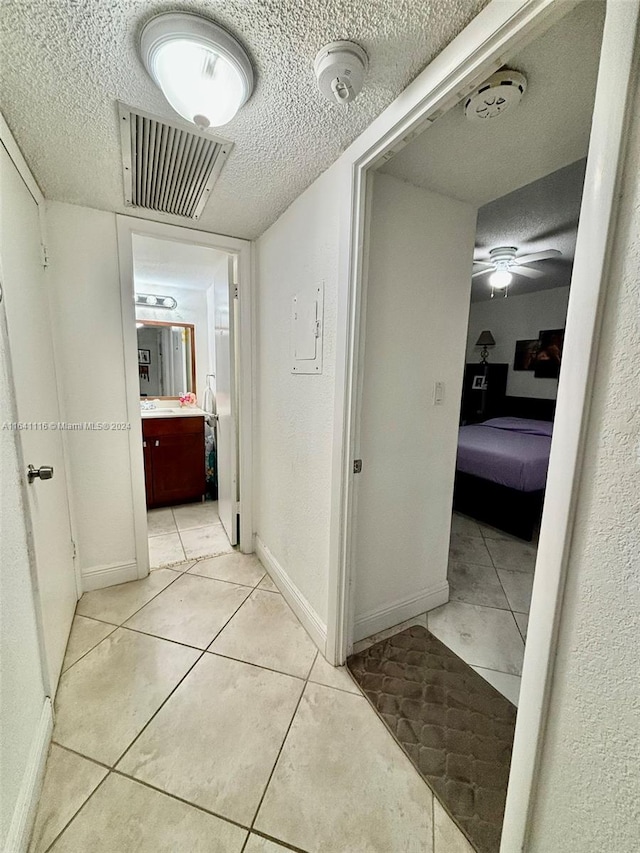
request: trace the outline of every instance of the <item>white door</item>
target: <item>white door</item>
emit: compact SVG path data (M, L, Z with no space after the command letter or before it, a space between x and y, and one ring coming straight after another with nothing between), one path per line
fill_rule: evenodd
M0 144L0 266L19 423L33 425L20 431L24 465L53 466L53 477L47 480L37 479L27 486L28 507L31 523L46 656L52 691L56 688L77 600L77 594L61 432L50 427L60 422L48 299L42 257L39 207L4 149Z
M237 508L238 495L237 428L235 382L234 298L235 290L235 258L230 256L226 265L222 264L216 273L214 284L215 349L217 423L216 434L219 516L232 545L236 545L238 541Z

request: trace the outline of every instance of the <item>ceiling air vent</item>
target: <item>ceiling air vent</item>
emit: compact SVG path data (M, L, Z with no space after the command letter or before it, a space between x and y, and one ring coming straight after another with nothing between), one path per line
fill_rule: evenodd
M232 147L233 143L207 132L185 127L179 123L170 122L119 103L125 201L127 205L195 219L199 218Z

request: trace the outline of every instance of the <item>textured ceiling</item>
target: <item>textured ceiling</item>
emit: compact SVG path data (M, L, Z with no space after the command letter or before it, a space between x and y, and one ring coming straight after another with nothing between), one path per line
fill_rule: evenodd
M473 123L465 119L462 103L454 107L385 165L383 171L419 186L480 206L586 156L597 75L605 3L591 1L581 3L547 31L511 57L505 57L505 64L526 74L528 87L520 105L489 121Z
M200 228L243 237L257 237L312 182L486 4L487 0L216 0L185 0L176 4L151 0L4 0L0 26L1 78L0 101L3 113L47 198L121 212L131 212L124 207L116 100L170 118L176 117L147 75L136 53L140 28L152 14L176 9L200 12L220 23L243 41L251 57L258 78L254 95L232 122L218 131L236 144L199 223ZM347 111L322 99L316 88L312 65L316 52L326 42L341 38L356 40L367 50L371 65L362 94ZM184 223L183 219L153 214L153 218Z
M521 255L553 248L562 251L562 257L533 263L530 267L544 273L544 278L531 279L515 275L509 290L509 297L570 284L586 161L581 160L481 207L478 212L475 260L489 260L489 249L501 246L515 246ZM492 298L487 275L473 280L471 299L477 301Z
M143 291L145 286L155 285L187 288L206 291L212 284L213 272L226 256L223 252L208 247L193 245L139 235L133 235L134 276L136 289Z

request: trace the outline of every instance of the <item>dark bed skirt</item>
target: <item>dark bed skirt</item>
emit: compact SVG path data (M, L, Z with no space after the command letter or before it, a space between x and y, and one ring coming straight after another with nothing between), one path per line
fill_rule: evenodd
M531 541L541 517L544 495L544 490L532 492L524 492L498 484L488 480L460 472L456 472L453 507L455 510L527 541Z

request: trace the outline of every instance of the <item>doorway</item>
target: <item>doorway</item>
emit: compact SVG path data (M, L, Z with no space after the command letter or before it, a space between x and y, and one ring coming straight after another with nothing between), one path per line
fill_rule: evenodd
M251 432L250 246L249 242L119 216L118 221L123 298L123 329L127 367L127 394L132 426L130 446L139 577L154 569L216 556L236 549L252 552L251 473Z
M570 299L563 362L537 562L528 646L524 664L521 707L517 722L512 773L510 778L501 851L521 850L526 835L537 756L543 729L547 685L552 667L554 642L582 443L582 428L589 406L589 361L595 346L599 302L614 202L637 13L608 2L597 78L593 130L589 142L585 188L572 280L575 295ZM391 184L386 175L372 175L372 170L391 158L427 126L425 137L449 116L449 109L529 43L537 26L536 36L560 20L567 10L556 3L537 7L503 25L496 43L493 32L474 33L458 44L458 63L451 50L449 65L436 63L425 72L422 86L408 93L406 111L393 114L353 152L353 181L349 189L353 221L349 250L344 253L342 271L346 292L343 304L345 376L338 379L338 401L343 393L347 403L342 439L342 476L334 494L334 518L338 518L332 539L333 570L338 594L329 621L329 648L335 643L336 661L344 661L356 636L358 587L358 523L361 505L360 473L354 473L353 459L362 460L355 470L374 470L385 463L372 445L368 457L359 441L368 427L361 416L366 390L366 356L368 332L363 320L369 307L370 270L374 265L361 248L374 224L376 184ZM450 453L449 478L433 507L443 515L431 523L438 538L440 553L427 555L439 567L443 585L422 592L447 597L446 562L456 448L443 436L440 456L434 460L436 473L442 456ZM447 378L433 377L428 406L441 406L446 398ZM465 321L457 331L461 342L458 371L453 393L457 408L464 370ZM446 248L468 254L467 276L470 280L474 233L467 222L467 244L453 241ZM422 605L404 591L391 605L408 605L407 619L413 606ZM438 208L443 196L436 188L431 210L433 220L440 224ZM418 329L412 340L427 348L430 329ZM403 582L397 551L393 552L393 581ZM407 546L406 528L396 529L400 550ZM384 405L384 418L393 433L393 409ZM417 358L415 371L430 369L433 361ZM614 107L615 123L610 123L611 92L620 95ZM392 333L397 312L381 332L383 336ZM436 291L429 307L437 309L442 295ZM415 305L407 300L404 313L415 314ZM379 607L364 614L380 616L384 608ZM415 216L406 221L407 228L413 227ZM390 498L382 511L393 505ZM403 280L396 268L396 281Z

